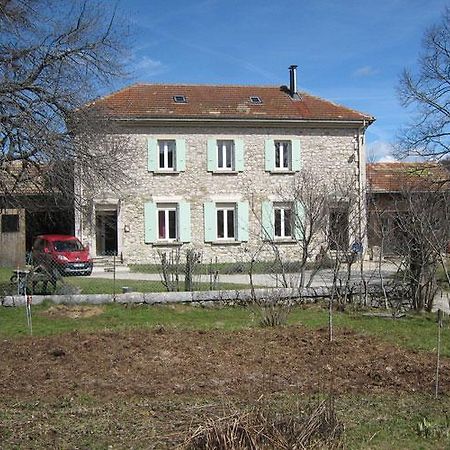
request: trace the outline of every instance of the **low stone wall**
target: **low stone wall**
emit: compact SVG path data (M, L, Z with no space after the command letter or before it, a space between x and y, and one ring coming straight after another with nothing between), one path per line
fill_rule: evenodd
M225 291L205 291L183 292L145 293L138 293L136 292L112 295L113 294L89 294L67 295L34 295L31 300L33 305L41 304L45 299L57 304L99 304L118 303L125 304L129 303L138 304L150 304L191 303L216 302L237 303L241 302L245 303L251 301L252 297L251 290L229 290ZM254 294L256 298L262 300L267 298L284 300L300 300L324 297L328 297L330 293L328 288L305 288L301 289L285 288L265 288L263 289L255 289ZM2 306L24 306L26 303L26 297L22 295L20 296L5 296L1 301Z

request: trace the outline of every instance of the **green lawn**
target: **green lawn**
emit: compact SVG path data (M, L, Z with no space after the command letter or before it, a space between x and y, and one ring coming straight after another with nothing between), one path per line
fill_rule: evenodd
M298 272L301 264L299 261L285 262L282 267L279 261L262 261L254 263L252 269L249 262L239 261L232 263L221 263L201 264L195 265L195 273L200 274L207 274L217 272L221 274L232 274L249 273L251 268L253 273L257 274L274 273L281 273L283 270L288 273L293 273ZM150 273L160 273L161 266L157 264L133 264L129 265L131 272ZM307 268L311 269L315 267L316 263L307 263ZM327 264L323 265L324 268L331 263L328 261ZM181 265L180 274L183 268Z
M109 279L70 277L62 279L63 283L78 288L82 294L105 294L122 293L122 287L127 287L136 292L166 292L166 287L159 281L121 280L114 281ZM224 290L247 289L251 287L246 284L218 283L215 287L216 290ZM210 289L210 283L193 283L194 290L202 291ZM180 289L183 290L184 283L180 282ZM59 290L64 293L63 285Z

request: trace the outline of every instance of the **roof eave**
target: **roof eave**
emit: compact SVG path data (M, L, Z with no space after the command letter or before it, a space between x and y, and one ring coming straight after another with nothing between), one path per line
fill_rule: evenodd
M333 127L337 125L344 127L362 127L366 128L374 122L375 118L371 117L356 119L307 119L285 118L244 118L222 117L193 117L189 118L163 117L138 117L113 117L113 120L125 124L146 125L151 124L166 125L172 125L175 123L180 126L184 126L216 124L233 126L237 124L243 125L262 126L272 125L273 126L291 126L306 125L316 127Z

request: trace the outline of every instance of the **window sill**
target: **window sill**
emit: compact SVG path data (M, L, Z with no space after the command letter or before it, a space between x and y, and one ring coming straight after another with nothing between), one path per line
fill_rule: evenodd
M213 174L222 175L237 175L239 172L235 170L216 170L212 172Z
M296 171L285 169L277 169L269 171L270 174L295 174L296 172Z
M276 245L281 244L286 244L288 245L297 244L298 241L292 238L284 238L276 237L271 239L271 238L264 237L263 240L265 242L271 243Z
M284 237L286 238L280 237L275 237L274 239L274 243L279 244L296 244L297 242L296 240L291 237Z
M156 171L150 171L155 175L177 175L181 173L180 171L174 170L155 170Z
M229 239L231 240L216 240L211 242L212 245L218 245L216 246L223 245L228 245L226 246L235 245L239 245L243 242L237 240L233 240Z
M153 243L153 246L166 247L179 247L183 245L184 243L185 242L177 241L166 241L160 240L162 241L157 241Z

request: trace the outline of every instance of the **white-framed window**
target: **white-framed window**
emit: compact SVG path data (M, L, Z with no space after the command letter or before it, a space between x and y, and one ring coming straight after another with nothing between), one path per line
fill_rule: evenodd
M224 204L218 203L216 206L216 221L217 239L220 240L222 239L231 240L236 238L236 204Z
M234 140L217 140L217 168L220 170L227 170L232 171L234 170L235 152Z
M207 141L207 168L209 172L216 173L238 173L244 171L244 161L245 157L244 153L244 140L240 138L229 138L226 136L210 137Z
M274 228L275 238L291 238L293 231L293 221L292 206L289 204L279 204L275 203L273 208L274 214Z
M274 149L275 153L274 157L274 165L275 169L284 170L291 170L292 148L291 141L278 140L274 142Z
M165 241L172 241L177 240L178 236L178 212L176 204L157 204L157 239Z
M158 170L175 170L176 162L176 140L158 140Z

